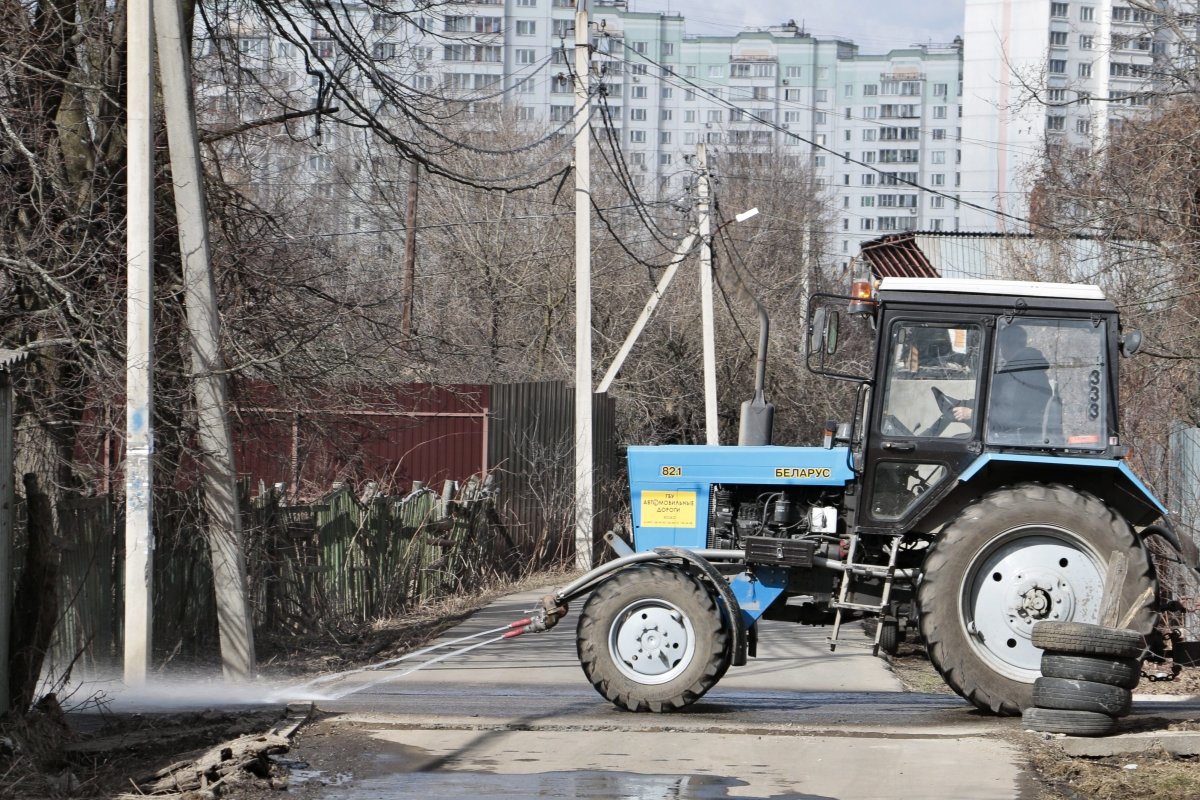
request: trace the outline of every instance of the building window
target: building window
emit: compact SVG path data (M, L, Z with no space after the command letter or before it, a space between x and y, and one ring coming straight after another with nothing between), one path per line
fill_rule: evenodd
M1052 115L1047 117L1046 129L1052 131L1061 131L1065 129L1065 117L1061 116Z
M1049 104L1061 104L1065 102L1065 90L1060 88L1047 89L1047 100Z
M933 96L938 97L946 97L948 92L948 84L944 83L935 83L933 86Z
M1080 20L1087 22L1094 20L1094 7L1088 6L1084 6L1079 8L1080 14Z
M930 197L930 207L935 209L939 209L944 208L945 202L945 197L935 195Z
M634 108L630 110L630 121L645 121L647 117L647 111L643 108Z
M719 78L724 77L723 67L719 65L710 65L708 68L708 77L713 78Z
M814 156L814 167L819 168L824 168L826 165L826 156L822 155Z
M786 66L785 77L790 78L798 78L802 77L802 67L798 66Z
M845 84L844 86L843 93L844 97L853 97L854 91L853 84Z
M946 162L945 156L947 151L941 150L930 151L930 164L945 164Z
M931 185L936 186L945 186L945 173L934 173L930 175L931 181Z
M1079 44L1080 49L1088 50L1093 49L1094 43L1094 37L1091 35L1080 35Z
M720 110L708 110L707 115L707 123L721 123L723 120L723 112Z
M674 44L672 43L665 42L661 44L661 56L674 56Z
M878 84L865 84L863 87L863 96L877 96L878 92Z
M933 119L947 119L947 106L933 106Z
M643 130L630 130L630 143L646 143L646 132Z
M672 98L673 94L673 89L670 87L661 87L661 99L668 99Z
M537 5L537 0L517 0L517 6L520 7L535 8Z
M515 84L515 91L520 94L532 94L534 91L534 81L529 78L518 80Z
M516 23L516 34L520 36L531 36L536 35L536 21L532 20L518 20Z
M1063 47L1067 46L1068 33L1065 31L1051 31L1049 35L1049 41L1051 46L1059 47Z
M784 100L788 102L793 102L801 100L801 89L784 89Z
M826 112L814 112L814 124L821 125L827 124L827 116Z
M555 122L565 122L571 119L573 115L573 107L565 105L550 105L550 121Z
M878 107L873 105L865 107L863 118L867 120L871 120L876 119L878 112Z
M932 140L944 140L946 137L946 130L941 128L937 128L932 130Z
M871 218L864 218L860 220L860 228L865 231L869 231L874 229L874 220Z
M1085 135L1090 134L1090 129L1091 125L1090 120L1084 119L1077 119L1075 128L1077 133Z
M516 63L526 65L530 65L536 63L536 49L517 48L515 52Z
M673 117L673 113L671 109L661 109L661 119L664 121L670 121Z
M862 141L867 142L871 142L876 141L877 135L877 129L873 128L864 128L862 131Z
M1069 10L1069 4L1065 2L1051 2L1050 7L1050 16L1057 18L1066 18Z
M1078 69L1078 76L1081 78L1090 78L1092 75L1092 65L1089 63L1080 63Z
M848 142L852 140L852 131L847 128L844 132L844 141Z
M816 89L815 92L815 102L822 102L820 103L828 102L828 89Z
M552 27L552 36L559 38L565 38L572 34L574 29L574 19L555 19L551 21Z
M813 140L815 144L822 147L826 146L826 134L814 134Z
M1048 63L1048 71L1052 74L1066 74L1067 66L1066 60L1060 59L1050 59Z
M647 51L648 47L648 43L644 41L633 42L633 48L636 53L644 55Z
M1130 21L1132 16L1130 8L1125 6L1114 6L1112 9L1112 22L1126 22Z
M875 195L866 195L861 197L860 204L861 207L875 207Z
M686 110L684 120L685 123L696 123L696 110Z
M474 17L474 32L479 33L501 33L503 18L499 17Z
M871 164L875 163L876 159L876 152L872 150L873 151L864 151L862 155L862 160L864 163Z
M874 186L876 181L876 175L873 173L869 173L861 175L861 184L864 186Z
M646 99L648 94L647 91L647 87L643 86L634 86L631 90L631 95L632 99Z

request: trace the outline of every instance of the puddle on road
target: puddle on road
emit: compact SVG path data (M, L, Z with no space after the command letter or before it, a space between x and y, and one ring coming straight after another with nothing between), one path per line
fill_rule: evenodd
M718 800L731 797L729 789L749 786L746 782L735 778L700 775L678 776L599 771L578 771L515 775L460 771L444 772L410 772L354 780L323 795L321 800L388 800L417 797L427 800L461 800L464 796L477 800L508 800L512 798L576 798L602 800ZM833 800L824 796L788 793L768 796L760 796L760 800ZM732 797L747 798L740 792Z

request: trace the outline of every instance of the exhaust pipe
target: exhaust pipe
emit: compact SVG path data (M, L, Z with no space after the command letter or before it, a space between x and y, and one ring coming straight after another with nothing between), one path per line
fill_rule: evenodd
M764 307L755 298L755 303L759 318L759 340L756 369L754 396L752 400L744 401L741 406L738 445L743 446L768 445L772 444L774 406L766 401L764 397L766 361L769 333L769 319Z

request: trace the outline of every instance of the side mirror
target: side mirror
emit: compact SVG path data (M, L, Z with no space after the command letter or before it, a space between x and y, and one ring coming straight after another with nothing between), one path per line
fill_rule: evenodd
M1119 340L1119 350L1121 354L1126 357L1131 357L1140 350L1143 343L1143 334L1136 330L1122 335Z
M810 355L822 353L825 347L825 340L827 309L824 305L814 310L809 322L808 333L808 351Z
M839 327L840 316L836 310L832 310L826 315L825 322L825 328L823 336L824 340L825 352L831 355L835 353L838 345Z

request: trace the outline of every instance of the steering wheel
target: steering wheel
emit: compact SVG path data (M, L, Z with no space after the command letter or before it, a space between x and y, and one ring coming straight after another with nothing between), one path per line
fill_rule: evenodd
M953 409L961 405L961 401L952 398L935 386L931 386L930 389L934 397L940 412L940 416L928 428L925 435L932 436L940 436L947 426L956 421L953 413Z
M883 434L887 436L893 436L908 437L913 436L913 432L906 427L898 418L891 414L884 414L881 427Z

